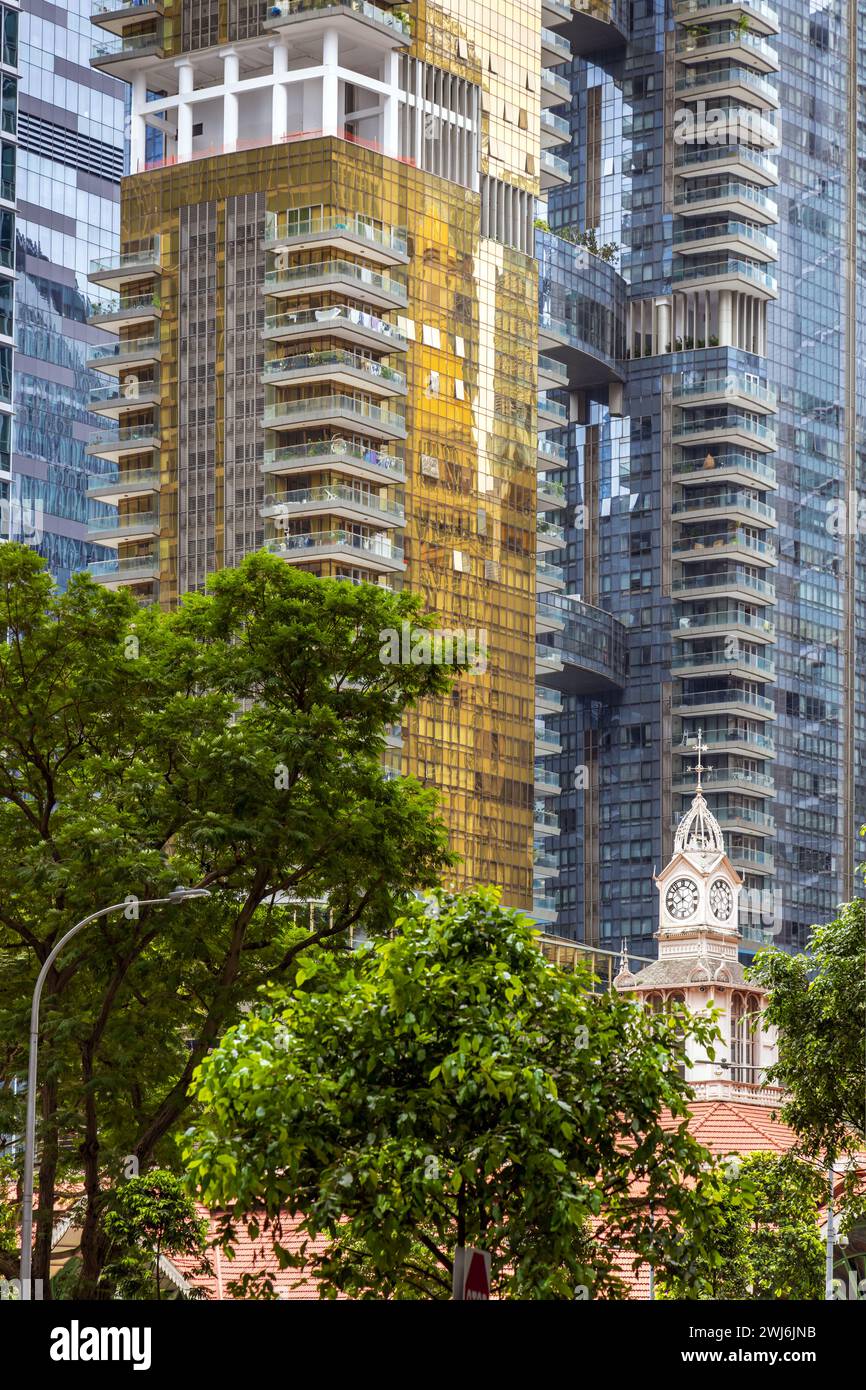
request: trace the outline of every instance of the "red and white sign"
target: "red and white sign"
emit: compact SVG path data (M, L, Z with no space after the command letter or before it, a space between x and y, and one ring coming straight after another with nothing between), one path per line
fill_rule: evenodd
M453 1299L459 1301L482 1300L487 1301L491 1300L490 1283L490 1256L488 1252L469 1247L458 1247L455 1251L453 1286Z

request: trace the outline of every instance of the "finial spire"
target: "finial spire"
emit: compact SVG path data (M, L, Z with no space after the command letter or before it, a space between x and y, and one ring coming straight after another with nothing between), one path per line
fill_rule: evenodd
M694 769L697 776L696 795L702 794L702 786L701 775L706 770L702 762L701 757L702 753L707 750L707 745L703 743L702 730L700 727L697 732L696 750L698 759Z

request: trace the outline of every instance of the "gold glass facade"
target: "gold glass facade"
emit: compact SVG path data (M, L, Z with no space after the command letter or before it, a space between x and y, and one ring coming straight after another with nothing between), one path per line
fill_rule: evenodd
M123 181L120 258L158 252L156 277L125 260L106 284L121 293L112 325L120 336L116 390L108 387L104 407L121 425L112 479L119 508L119 566L105 575L108 582L132 582L165 605L262 544L315 573L414 589L437 614L442 628L462 634L482 655L478 672L461 678L451 696L413 711L389 754L391 765L437 788L459 863L455 883L495 882L513 906L531 907L534 779L537 267L529 254L482 234L482 178L489 177L531 196L538 189L539 4L509 5L508 24L494 3L413 4L408 64L428 65L423 80L443 92L441 73L461 79L479 93L476 167L467 171L464 142L454 160L464 177L443 177L348 132L359 98L340 95L344 137L303 130L290 140L245 139L243 110L235 149L209 157L166 160ZM176 55L262 35L260 20L237 1L217 6L165 4L162 53ZM122 340L150 343L143 356L124 358ZM156 531L141 532L135 513L157 518ZM159 67L147 69L147 87L159 93Z

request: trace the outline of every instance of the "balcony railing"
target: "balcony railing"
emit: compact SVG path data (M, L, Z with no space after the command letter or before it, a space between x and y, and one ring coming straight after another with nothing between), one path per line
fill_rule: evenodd
M770 561L776 561L776 546L762 539L753 536L740 528L730 530L711 532L700 536L680 537L672 542L672 552L674 556L704 559L714 551L736 546L745 549Z
M674 207L693 206L723 200L748 202L774 222L778 217L778 204L758 187L735 180L720 180L703 186L698 186L690 181L674 194ZM697 238L699 232L687 226L675 235L685 241Z
M265 491L264 506L284 508L288 511L317 507L322 508L329 504L350 506L366 512L376 514L387 520L402 524L405 518L404 507L400 504L383 500L368 490L335 484L283 491Z
M731 27L726 29L714 30L702 33L693 28L677 31L676 52L680 57L707 52L711 57L714 49L741 46L757 59L764 62L772 69L778 68L779 60L777 52L761 37L745 29Z
M675 230L673 237L674 247L703 240L715 240L723 238L730 238L748 241L774 259L778 253L778 243L760 228L732 219L726 221L701 227L687 225Z
M676 19L681 21L693 16L709 15L714 11L732 8L729 0L674 0L673 12ZM742 8L745 13L760 16L772 27L778 29L779 23L778 12L762 0L744 0Z
M708 706L731 704L744 705L767 714L772 714L776 711L773 699L749 691L734 688L722 690L698 692L683 692L673 697L673 704L679 708L700 708Z
M384 481L396 483L405 481L405 464L402 457L335 437L331 439L303 443L265 451L263 464L270 468L297 463L309 465L311 469L332 465L334 458L355 460L366 468L372 468L382 472Z
M747 415L729 410L724 414L683 417L674 423L671 435L676 438L685 437L694 434L716 434L722 436L731 432L744 432L765 443L769 449L776 449L776 432L774 428ZM717 462L716 467L723 466Z
M163 39L162 29L159 27L145 34L123 36L110 41L103 41L93 47L91 54L92 60L96 61L114 58L132 58L161 50Z
M345 367L381 380L400 390L406 390L406 375L377 360L348 350L328 349L308 353L304 353L273 359L265 363L263 373L265 378L287 375L321 367Z
M159 528L159 514L151 510L120 515L89 517L87 521L87 528L89 532L98 531L110 532L127 530L132 531Z
M777 278L764 269L762 265L733 256L726 256L705 264L689 257L674 266L671 279L675 283L710 278L714 279L730 276L740 276L748 279L767 292L776 294L778 286Z
M144 578L151 577L146 573L158 568L159 562L155 551L144 555L109 559L90 563L86 568L94 580L133 578L139 576Z
M156 446L160 436L158 427L153 423L139 426L95 432L88 441L88 447L114 447L126 449L132 449L140 447L142 451Z
M406 425L404 416L392 410L373 404L365 399L343 394L334 393L328 395L309 397L296 400L268 403L264 409L264 424L269 427L291 427L307 419L317 419L323 416L344 415L352 416L390 431L405 433Z
M265 213L265 246L281 245L292 240L311 236L346 233L368 242L375 248L402 256L408 254L408 241L405 229L386 226L359 214L324 213L316 208Z
M266 548L277 555L288 554L295 555L307 550L341 547L389 560L401 562L403 555L402 541L381 535L365 536L352 533L340 528L282 537L268 542Z
M698 629L742 627L753 630L769 640L775 637L775 624L770 620L741 608L735 606L719 608L707 613L682 615L678 617L674 631L682 636Z
M278 331L282 329L309 329L323 335L343 325L361 328L389 340L393 345L393 350L405 350L407 344L406 340L396 327L378 316L346 304L332 304L319 308L266 314L264 318L264 331Z
M758 578L743 570L729 569L711 574L693 575L672 581L672 593L677 594L709 589L717 590L729 588L746 588L751 592L771 602L775 600L775 586L763 579Z
M408 293L406 285L394 277L345 260L334 259L326 261L267 271L265 275L265 292L276 293L282 290L295 288L314 287L317 283L332 280L348 281L363 289L383 294L403 304L407 303Z
M364 0L268 0L265 9L265 19L275 23L281 19L288 19L321 13L328 17L343 11L357 15L376 24L392 30L402 38L411 38L411 19L400 12L388 10Z
M720 62L712 67L692 68L676 81L675 90L680 94L708 86L731 87L741 85L763 97L769 108L778 105L779 95L777 87L752 69L743 67L734 63L726 63Z
M563 444L538 436L537 451L540 457L547 461L547 466L551 466L556 462L563 466L567 465L568 457L567 447Z
M777 392L775 388L754 378L736 373L729 373L723 376L709 376L696 380L685 380L675 383L672 390L672 400L677 401L686 401L690 398L708 395L741 395L764 405L771 410L775 410L777 403Z
M121 470L118 466L99 473L87 473L87 492L94 493L108 489L150 487L157 488L160 481L159 468L129 469Z
M689 457L675 460L672 467L672 473L674 477L693 474L729 471L744 471L773 488L776 484L776 468L756 454L733 450L725 450L715 453L708 453L702 457ZM705 426L703 432L708 432L713 427ZM736 429L742 428L738 423ZM707 477L708 482L713 480Z
M753 670L770 679L774 677L776 668L774 661L748 653L730 653L723 648L708 652L674 656L671 663L671 670L684 671L703 669L708 666L741 666Z
M104 318L129 312L140 311L145 314L159 310L162 305L161 296L151 293L135 295L119 295L110 299L90 300L87 316L92 319Z
M756 519L772 524L775 520L775 509L755 498L751 494L735 491L728 491L692 497L688 496L672 505L672 516L691 514L703 510L716 510L732 508L749 511Z
M95 362L103 360L107 361L126 356L154 356L160 354L161 344L159 338L151 336L133 339L125 339L114 343L88 346L86 350L88 359Z
M131 279L136 270L148 269L153 265L159 263L160 253L160 242L158 237L154 237L136 250L92 260L90 264L90 271L92 275L109 273L113 271L128 272Z
M563 696L561 692L555 689L536 685L535 692L536 703L541 703L550 705L552 709L561 710L563 706Z

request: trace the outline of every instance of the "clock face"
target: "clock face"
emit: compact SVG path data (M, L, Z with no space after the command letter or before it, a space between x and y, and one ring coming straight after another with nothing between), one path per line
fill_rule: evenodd
M712 910L717 919L724 921L731 917L733 909L733 896L730 886L722 879L716 879L711 885L709 893L709 902Z
M685 878L675 880L669 887L666 896L666 906L669 913L672 917L683 920L692 916L697 909L699 898L698 888L692 879Z

